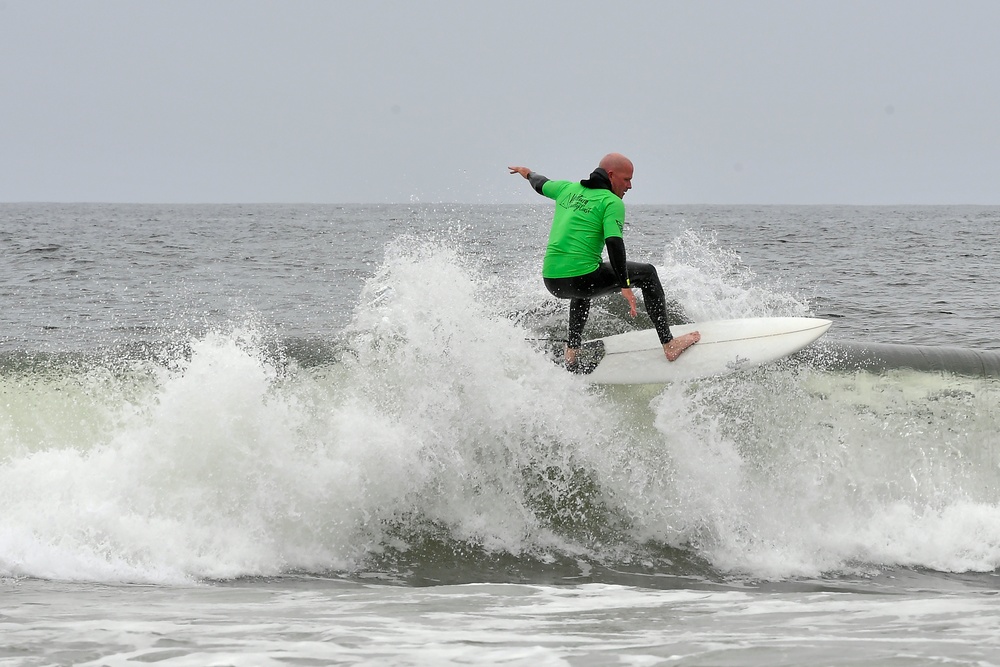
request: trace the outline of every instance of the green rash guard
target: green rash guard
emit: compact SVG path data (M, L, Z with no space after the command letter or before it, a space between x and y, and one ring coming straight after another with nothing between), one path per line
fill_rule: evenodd
M564 278L585 275L597 269L601 263L606 239L610 237L622 238L625 209L622 199L609 190L585 188L579 182L547 180L542 186L541 193L557 202L543 264L542 274L544 278Z

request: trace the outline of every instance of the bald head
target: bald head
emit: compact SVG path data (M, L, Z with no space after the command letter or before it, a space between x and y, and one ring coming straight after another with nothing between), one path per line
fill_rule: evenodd
M631 160L619 153L609 153L603 157L600 162L599 167L605 170L608 174L612 187L612 191L621 198L631 187L631 183L634 168Z
M599 164L599 166L610 173L613 170L633 169L633 163L626 157L619 153L609 153L602 158Z

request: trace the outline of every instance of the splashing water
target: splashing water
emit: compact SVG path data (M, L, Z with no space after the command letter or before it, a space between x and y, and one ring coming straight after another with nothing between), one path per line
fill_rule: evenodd
M119 363L41 367L0 375L5 400L0 412L0 575L100 581L182 581L440 562L467 554L514 559L523 569L558 558L686 574L678 553L708 562L715 572L779 578L900 564L954 570L995 568L1000 560L1000 516L993 454L998 422L996 385L985 381L910 374L879 376L819 372L792 362L723 378L659 387L591 387L560 369L530 342L538 323L504 310L496 298L498 278L478 272L469 257L447 243L401 240L390 246L382 265L366 283L350 326L338 335L334 353L310 365L276 352L260 328L235 327L194 338L185 349ZM687 232L668 246L665 275L684 309L696 317L803 314L805 307L792 296L761 288L733 255ZM540 292L526 284L501 287L532 307Z
M763 284L750 268L743 264L738 254L731 249L720 246L715 234L704 237L691 230L682 230L665 248L661 276L668 293L682 303L692 321L754 317L805 316L809 314L808 304L801 298L783 291L780 286Z

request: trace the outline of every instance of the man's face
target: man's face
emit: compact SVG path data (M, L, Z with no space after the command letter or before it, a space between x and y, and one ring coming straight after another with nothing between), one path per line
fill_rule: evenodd
M633 175L633 167L629 165L608 171L612 190L618 197L623 198L625 193L632 188L631 183Z

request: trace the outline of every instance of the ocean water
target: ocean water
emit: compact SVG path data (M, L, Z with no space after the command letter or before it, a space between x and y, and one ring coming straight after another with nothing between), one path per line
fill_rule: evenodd
M518 665L1000 665L1000 442L1000 387L996 378L906 370L831 369L819 362L837 341L1000 349L991 249L1000 241L1000 209L983 207L630 207L626 236L630 257L658 265L676 321L809 314L834 320L832 330L809 354L735 375L667 386L593 387L553 365L549 352L563 334L567 305L548 296L537 277L551 210L540 206L124 205L0 204L0 665L333 665L499 664ZM622 298L596 301L586 333L591 338L649 325L648 317L630 318Z

